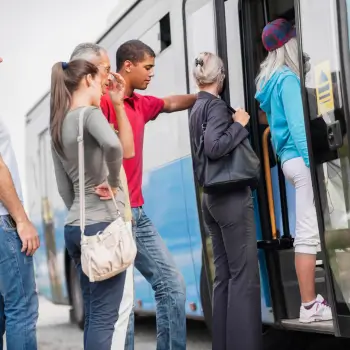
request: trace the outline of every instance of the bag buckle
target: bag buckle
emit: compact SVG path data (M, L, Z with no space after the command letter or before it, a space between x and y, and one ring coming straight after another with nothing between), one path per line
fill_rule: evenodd
M101 236L100 236L102 232L103 234L103 231L98 231L96 234L97 239L100 241L101 241Z

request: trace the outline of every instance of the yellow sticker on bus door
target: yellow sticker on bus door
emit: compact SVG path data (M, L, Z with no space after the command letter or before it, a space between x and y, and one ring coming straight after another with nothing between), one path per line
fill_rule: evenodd
M331 76L330 63L329 61L325 61L315 66L314 71L315 75L316 87L316 92L318 111L318 116L323 114L334 110L334 102L332 82Z

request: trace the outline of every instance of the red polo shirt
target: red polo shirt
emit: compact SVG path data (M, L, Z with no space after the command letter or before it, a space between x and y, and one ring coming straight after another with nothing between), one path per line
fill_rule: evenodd
M156 118L163 109L164 105L164 100L151 96L145 96L134 93L131 97L125 97L124 102L124 107L133 131L135 150L135 156L130 159L124 159L123 163L128 182L128 186L130 198L131 207L135 208L143 205L144 201L142 193L143 150L144 129L146 123ZM118 130L115 110L109 95L108 93L102 97L100 106L109 123L114 124L115 129Z

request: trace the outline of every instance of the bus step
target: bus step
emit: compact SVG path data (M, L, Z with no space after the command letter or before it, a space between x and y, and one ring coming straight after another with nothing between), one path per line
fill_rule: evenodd
M299 319L286 319L288 320L283 320L281 321L282 327L288 330L301 331L308 332L312 332L326 334L324 333L330 334L334 334L334 330L333 321L315 322L307 324L301 323L300 324Z
M296 319L299 316L301 301L299 286L295 268L295 257L294 248L289 250L280 250L277 252L278 256L278 260L280 272L280 278L282 285L282 291L284 295L285 299L286 314L286 318L290 320ZM322 267L316 266L315 269L315 283L316 293L325 296L327 295L326 283L325 278L325 272Z

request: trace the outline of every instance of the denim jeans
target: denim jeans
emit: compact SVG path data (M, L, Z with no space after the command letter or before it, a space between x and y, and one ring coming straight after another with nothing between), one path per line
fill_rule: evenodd
M37 350L36 325L38 317L38 297L36 291L35 277L34 273L33 258L21 252L22 247L22 243L16 229L15 224L11 216L0 216L0 333L0 349L3 350L3 336L6 329L6 344L8 350L17 350L21 349L30 350Z
M103 281L91 283L88 278L83 272L81 266L81 249L80 244L81 236L80 227L67 225L65 228L65 241L66 247L70 256L74 261L80 278L84 304L85 317L84 334L84 350L110 350L111 348L114 326L118 319L118 313L123 294L126 272L121 273L113 277ZM89 225L85 227L85 235L89 236L93 236L99 231L104 230L110 223L99 223L97 224Z
M142 208L133 208L133 217L135 225L134 229L138 253L135 260L135 266L151 285L155 292L157 325L157 350L182 350L186 349L186 321L185 306L186 296L185 283L183 277L177 269L174 261L169 251L164 242L150 220L144 212ZM134 313L132 312L130 316L128 331L125 347L126 350L134 350Z

